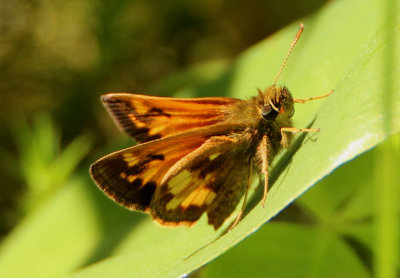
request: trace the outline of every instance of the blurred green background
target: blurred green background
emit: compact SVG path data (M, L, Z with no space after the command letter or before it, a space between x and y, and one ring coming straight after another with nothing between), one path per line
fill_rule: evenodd
M131 252L131 247L145 250L150 262L157 264L162 258L153 257L149 248L138 234L153 233L148 216L129 212L106 199L89 178L88 169L91 163L105 154L132 145L132 141L117 129L100 103L99 95L110 92L128 92L164 96L224 96L229 94L220 88L240 88L239 82L229 87L230 66L243 52L284 27L304 17L309 17L311 22L319 19L321 10L340 1L333 1L207 0L146 1L142 0L100 1L45 1L14 0L0 2L0 160L0 273L8 273L7 277L55 277L74 272L101 260L111 258L110 267L111 274L117 268L112 263L112 257ZM199 277L321 277L400 277L398 257L399 241L394 241L390 251L376 248L376 236L377 200L382 182L397 183L396 178L388 179L400 160L398 137L348 163L308 192L253 236L192 275ZM197 231L178 228L174 231L156 230L165 248L169 248L168 238L174 233L196 235ZM323 93L334 86L317 77L317 94ZM386 264L375 258L389 258L383 254L390 254L389 260L394 260L395 269L382 269ZM102 277L90 271L77 277ZM174 277L174 274L153 273L153 277ZM323 40L314 48L323 53L325 46ZM265 76L263 86L269 85L273 77ZM397 219L399 209L394 208L391 217ZM207 260L199 259L191 271ZM203 239L207 242L214 238L214 233ZM332 65L341 58L332 56ZM362 29L355 37L368 33ZM289 48L292 31L286 40ZM336 79L342 78L345 65ZM27 272L19 266L20 258ZM63 241L57 250L58 237ZM281 61L285 55L279 54L277 60ZM251 59L249 54L241 60ZM393 222L397 232L398 222ZM277 73L278 67L270 70ZM31 238L44 240L36 242ZM196 90L188 92L194 86Z

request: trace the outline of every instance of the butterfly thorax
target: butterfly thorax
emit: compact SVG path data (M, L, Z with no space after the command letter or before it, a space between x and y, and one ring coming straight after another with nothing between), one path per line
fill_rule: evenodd
M281 148L289 143L291 138L291 134L284 134L285 138L282 138L281 127L292 127L291 118L294 112L294 104L292 96L288 89L285 87L270 86L263 91L259 90L257 96L247 101L240 101L236 103L230 114L231 116L227 118L227 122L241 123L246 131L235 134L241 138L243 148L250 154L255 152L259 147L261 141L266 135L268 139L268 147L269 159L271 162L275 155Z

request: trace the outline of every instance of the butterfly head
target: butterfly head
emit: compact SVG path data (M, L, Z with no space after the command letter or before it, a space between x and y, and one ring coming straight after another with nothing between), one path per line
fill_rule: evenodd
M260 107L261 113L262 118L267 121L274 121L278 117L289 118L293 116L294 112L293 98L290 92L286 87L270 86L264 91L259 90L258 102Z

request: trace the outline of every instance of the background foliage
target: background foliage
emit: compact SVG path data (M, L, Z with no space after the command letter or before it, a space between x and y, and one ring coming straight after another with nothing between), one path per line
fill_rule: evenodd
M323 2L261 1L122 1L8 1L0 6L0 59L1 83L0 122L5 127L0 130L1 149L0 226L2 237L0 252L0 277L51 277L69 274L81 277L133 277L174 277L191 272L222 253L253 232L263 223L340 164L369 149L399 129L399 56L399 23L395 1L334 1L328 4ZM90 163L102 155L133 144L117 131L99 103L99 94L112 91L145 92L150 94L184 96L227 95L246 98L252 95L256 86L262 88L270 84L295 32L296 24L245 51L250 46L296 19L307 15L306 30L281 79L299 98L325 93L334 86L336 93L321 108L315 125L323 129L317 138L302 138L305 143L298 151L296 145L288 152L295 157L290 162L285 154L274 166L274 179L279 178L270 195L268 210L259 209L256 190L248 215L235 231L221 238L206 225L204 219L194 228L165 229L154 225L148 217L126 211L105 198L88 177L87 170ZM384 144L347 164L322 181L255 234L195 273L198 277L241 276L318 277L369 276L394 277L399 273L398 254L398 190L399 138L397 134ZM296 108L296 126L306 126L319 108L321 102Z

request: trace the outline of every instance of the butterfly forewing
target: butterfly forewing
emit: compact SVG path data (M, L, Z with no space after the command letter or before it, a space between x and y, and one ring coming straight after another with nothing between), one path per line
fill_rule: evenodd
M213 125L223 121L229 112L229 106L242 100L231 98L213 97L205 98L195 98L191 99L179 98L157 97L133 94L119 93L113 93L102 96L102 101L114 119L117 125L130 136L139 142L145 142L180 133L187 130L200 127Z

